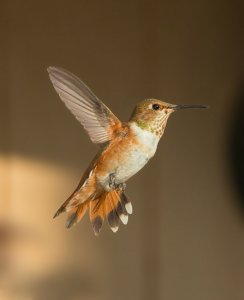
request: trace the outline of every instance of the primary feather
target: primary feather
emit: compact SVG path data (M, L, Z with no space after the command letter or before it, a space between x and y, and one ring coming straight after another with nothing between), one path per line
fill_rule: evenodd
M114 129L122 126L122 125L118 118L111 112L107 106L102 103L96 96L80 79L70 72L60 68L50 67L48 69L49 76L56 91L69 110L73 113L76 118L83 126L94 143L105 143L109 141L113 138Z

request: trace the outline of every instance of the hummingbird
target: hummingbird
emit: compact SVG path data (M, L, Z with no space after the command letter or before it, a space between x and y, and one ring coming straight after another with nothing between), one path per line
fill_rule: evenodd
M178 105L172 104L156 99L147 99L142 101L137 104L128 122L121 122L105 104L76 76L70 72L60 68L51 66L47 69L51 81L57 93L66 106L81 124L88 134L92 142L99 145L100 149L84 173L77 187L67 200L60 207L55 214L54 218L64 212L67 213L66 227L69 228L78 223L83 217L88 209L94 233L98 235L106 218L112 231L117 232L119 227L119 223L127 224L128 220L128 215L132 214L132 205L129 199L125 194L126 182L146 165L156 152L159 141L163 135L169 116L174 112L182 109L199 108L207 108L207 105L188 105L182 104Z

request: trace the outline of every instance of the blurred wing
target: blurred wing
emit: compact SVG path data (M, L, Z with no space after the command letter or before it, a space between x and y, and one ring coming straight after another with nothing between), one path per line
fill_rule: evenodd
M119 120L95 95L80 79L68 71L54 67L49 67L48 69L49 76L56 91L66 106L74 115L83 126L88 133L93 143L104 143L110 141L122 126L122 124Z

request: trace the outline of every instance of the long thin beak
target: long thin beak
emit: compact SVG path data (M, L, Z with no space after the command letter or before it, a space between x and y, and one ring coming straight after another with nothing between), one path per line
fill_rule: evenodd
M201 105L195 104L197 105L180 104L181 105L169 105L169 109L170 108L174 110L185 109L200 109L204 108L205 109L210 107L206 105Z

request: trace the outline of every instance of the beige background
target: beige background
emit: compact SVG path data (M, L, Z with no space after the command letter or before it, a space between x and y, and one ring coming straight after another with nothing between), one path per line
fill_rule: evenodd
M2 227L0 266L0 299L25 299L42 300L69 299L118 300L122 299L205 300L244 300L244 242L242 218L235 201L238 196L232 183L227 152L231 121L236 108L236 96L241 83L243 67L243 1L83 1L56 1L2 1L0 11L1 54L0 167L0 215ZM135 103L145 98L154 97L177 103L201 103L210 105L211 109L207 111L183 111L173 115L170 120L156 156L145 169L128 183L127 191L133 203L134 211L126 227L122 226L115 236L105 225L99 238L94 237L87 218L75 228L69 231L64 228L64 216L54 221L51 217L58 207L75 188L83 171L96 152L96 148L90 141L78 123L59 100L49 81L46 70L49 65L61 66L75 73L123 120L128 120Z

